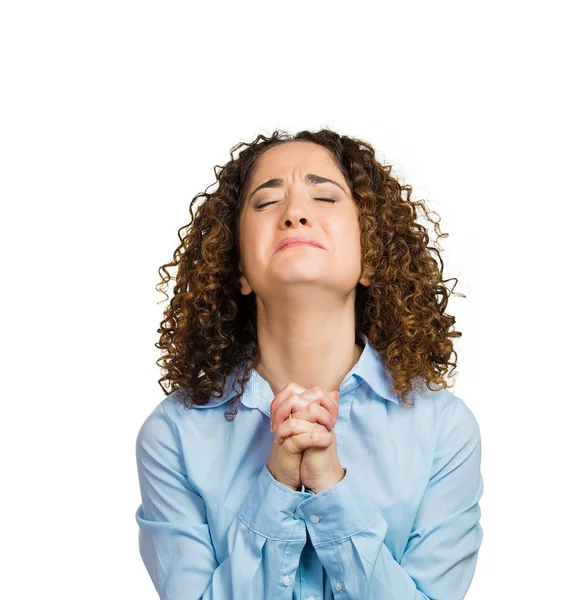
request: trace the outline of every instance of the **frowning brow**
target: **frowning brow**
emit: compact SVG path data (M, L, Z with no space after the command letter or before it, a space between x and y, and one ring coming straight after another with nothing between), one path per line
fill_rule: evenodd
M309 184L315 184L330 183L335 185L339 188L348 196L348 193L342 185L330 179L314 174L308 174L304 177L304 181ZM263 183L255 188L249 197L249 201L258 190L265 188L275 188L283 186L284 182L282 178L273 178Z

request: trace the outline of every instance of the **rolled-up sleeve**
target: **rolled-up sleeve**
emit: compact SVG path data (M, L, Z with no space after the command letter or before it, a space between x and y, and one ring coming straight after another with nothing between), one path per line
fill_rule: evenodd
M303 501L297 511L306 523L312 544L329 577L335 599L358 600L368 599L399 600L461 600L465 597L474 574L483 532L480 523L481 511L478 503L483 493L483 481L480 470L481 460L481 438L477 421L466 405L454 396L454 400L445 412L429 478L408 543L398 563L385 543L388 525L367 496L366 489L358 485L349 467L342 480L330 488Z
M158 594L162 600L213 600L229 598L233 600L272 598L276 600L291 600L301 553L306 541L305 523L292 515L299 503L312 495L291 490L273 478L266 466L262 468L227 532L228 553L219 564L212 541L204 501L186 476L178 433L160 403L141 427L136 440L136 454L141 497L142 501L135 514L139 529L139 548L142 559Z

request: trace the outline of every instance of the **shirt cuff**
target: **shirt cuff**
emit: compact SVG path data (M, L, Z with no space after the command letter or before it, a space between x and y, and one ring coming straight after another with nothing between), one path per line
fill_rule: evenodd
M306 541L306 529L304 521L295 512L299 504L307 498L315 497L312 493L292 490L274 478L265 464L259 474L259 475L239 509L238 516L249 528L269 539L285 541Z
M313 545L335 542L352 536L366 529L377 516L376 509L370 500L353 479L351 470L347 468L344 478L329 488L302 501L296 509L296 513L306 524Z

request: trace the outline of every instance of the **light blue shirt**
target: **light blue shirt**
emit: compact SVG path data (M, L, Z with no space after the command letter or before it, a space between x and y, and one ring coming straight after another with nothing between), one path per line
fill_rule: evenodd
M223 417L235 392L232 387L237 368L228 377L221 397L189 410L179 403L180 388L163 399L143 422L136 439L136 456L142 502L134 515L139 526L139 551L157 592L162 600L332 600L463 600L471 583L483 535L479 503L483 490L480 429L467 404L448 390L415 392L413 409L401 403L390 391L379 354L364 337L365 347L358 361L340 384L339 413L335 429L339 459L347 474L340 482L320 493L293 491L273 478L266 466L274 434L270 432L270 405L274 395L267 381L253 370L233 423Z

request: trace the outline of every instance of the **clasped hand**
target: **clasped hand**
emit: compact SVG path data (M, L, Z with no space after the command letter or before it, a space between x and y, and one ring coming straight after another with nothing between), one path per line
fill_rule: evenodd
M299 468L299 478L301 483L316 494L335 484L344 477L344 470L338 458L336 438L334 430L339 411L338 400L340 395L337 390L329 393L317 386L308 391L298 384L290 383L276 395L270 406L271 420L271 429L275 434L274 443L282 444L290 436L294 446L301 450L301 460Z

